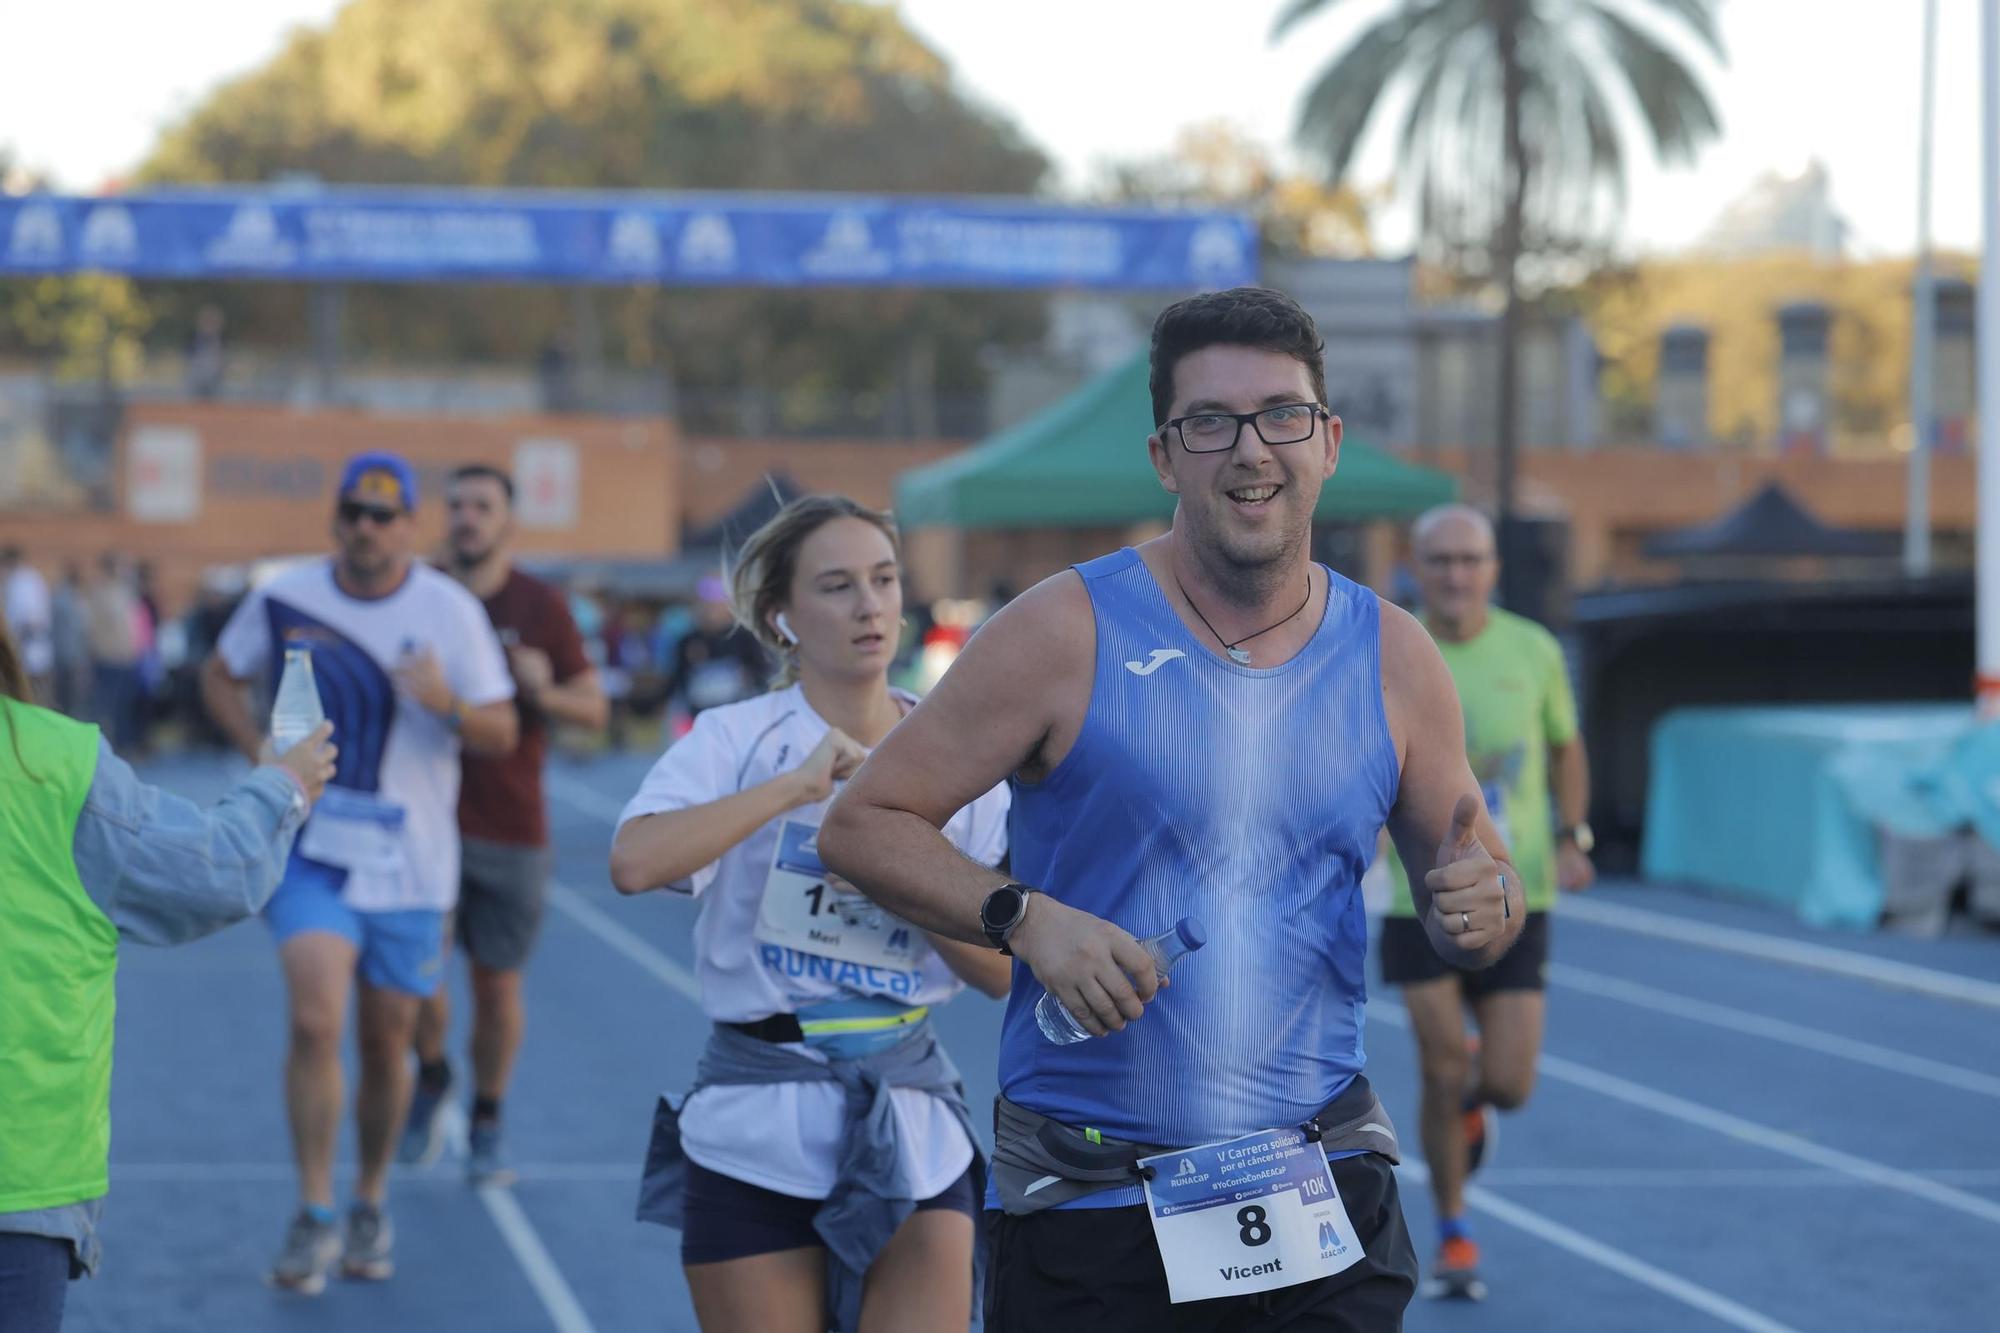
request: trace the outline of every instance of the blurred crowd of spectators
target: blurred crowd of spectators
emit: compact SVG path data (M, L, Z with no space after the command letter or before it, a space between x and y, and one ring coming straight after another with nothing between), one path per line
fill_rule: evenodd
M250 583L250 572L234 567L209 571L192 606L164 616L150 563L115 552L45 568L29 560L17 546L0 547L0 604L21 648L39 700L77 719L95 722L120 754L142 758L160 741L222 750L227 745L199 703L198 669ZM616 598L585 587L570 590L572 611L613 704L606 741L614 750L632 746L636 727L659 728L661 744L686 732L699 712L762 692L776 667L753 637L734 626L722 579L711 576L687 599ZM891 681L919 696L935 684L972 632L1013 593L998 586L988 599L946 600L911 605Z
M193 603L176 614L162 614L152 565L117 552L103 552L92 565L72 560L55 568L40 567L16 546L0 546L0 602L21 648L39 702L99 727L119 754L143 758L158 744L227 749L200 703L199 668L251 582L248 569L210 569ZM622 598L589 588L570 589L570 607L613 706L606 742L613 750L631 747L637 727L659 730L660 744L685 734L699 712L761 693L777 667L756 640L735 626L721 578L704 578L690 598ZM891 680L914 695L928 693L979 625L1013 596L1009 587L997 585L988 598L948 598L911 606Z
M0 548L0 603L19 644L38 700L73 717L96 723L120 755L142 756L149 751L162 724L177 724L187 740L218 747L223 744L199 707L195 673L243 592L242 580L219 577L206 582L197 601L180 616L163 617L151 565L115 552L104 552L93 562L70 561L46 573L15 547Z
M735 626L720 577L702 580L691 600L609 600L586 591L572 591L572 608L613 703L608 742L615 749L626 748L634 719L659 720L667 740L685 733L698 712L763 692L776 666L755 639ZM891 681L920 696L935 684L973 631L1014 594L998 586L990 599L944 600L910 606Z

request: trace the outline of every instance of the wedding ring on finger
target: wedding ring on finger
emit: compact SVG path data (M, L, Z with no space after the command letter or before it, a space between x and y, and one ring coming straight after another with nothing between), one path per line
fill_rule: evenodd
M1468 912L1461 911L1462 926L1461 933L1467 933L1472 928Z

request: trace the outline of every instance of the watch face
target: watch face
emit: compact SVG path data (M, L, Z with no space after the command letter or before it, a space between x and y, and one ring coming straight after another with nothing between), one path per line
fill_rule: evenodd
M1025 895L1012 886L1004 886L990 893L982 906L982 924L990 931L1003 931L1016 922L1021 913Z

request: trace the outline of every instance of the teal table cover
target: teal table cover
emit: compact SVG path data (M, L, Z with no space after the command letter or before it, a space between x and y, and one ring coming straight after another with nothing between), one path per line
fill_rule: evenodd
M1902 704L1776 707L1710 707L1675 710L1654 728L1641 870L1648 879L1696 884L1794 912L1809 924L1864 929L1877 925L1883 901L1879 846L1883 831L1910 837L1944 836L1967 826L2000 835L2000 728L1977 725L1970 705Z

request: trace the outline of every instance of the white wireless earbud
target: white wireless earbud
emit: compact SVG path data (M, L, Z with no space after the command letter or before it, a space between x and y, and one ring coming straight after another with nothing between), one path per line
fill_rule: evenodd
M775 618L778 631L782 641L788 646L796 645L797 637L791 626L785 613L780 610Z

